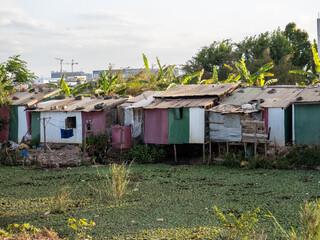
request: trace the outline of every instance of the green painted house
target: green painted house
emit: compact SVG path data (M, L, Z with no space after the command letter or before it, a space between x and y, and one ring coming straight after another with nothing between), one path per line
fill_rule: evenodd
M292 128L294 139L293 139L296 144L320 144L320 89L313 87L308 87L303 90L297 97L293 105L292 110L293 119Z

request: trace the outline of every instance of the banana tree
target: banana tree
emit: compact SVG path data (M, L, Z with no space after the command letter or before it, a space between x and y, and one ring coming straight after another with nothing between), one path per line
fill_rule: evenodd
M218 71L216 66L213 66L213 70L212 79L203 80L199 83L202 84L215 84L220 83L224 84L229 83L235 83L239 81L240 77L241 76L233 73L231 73L229 74L226 80L219 81L218 75Z
M313 45L311 45L313 54L313 59L315 66L315 73L313 73L310 69L309 71L299 70L292 70L288 72L299 75L305 78L305 80L313 85L320 82L319 76L320 74L320 65L319 56L315 46L315 44ZM301 85L305 86L306 85L304 81L300 84L296 83L296 85Z
M110 67L108 73L105 72L107 71L100 72L100 74L97 85L98 85L98 88L94 90L96 94L107 96L105 95L111 95L111 93L116 93L120 92L126 88L126 84L124 83L120 83L118 82L119 78L119 74L117 73L113 74L111 69Z
M65 77L65 73L64 73L61 78L59 82L60 83L55 84L51 83L47 83L48 86L55 88L61 89L60 94L66 94L64 95L69 96L71 92L70 89L66 83L64 79Z
M264 77L273 77L274 73L266 72L274 67L273 62L268 63L259 68L258 71L252 74L250 72L247 68L245 63L245 59L241 58L240 62L235 62L235 66L233 67L230 66L226 64L223 65L235 73L232 73L237 75L233 77L237 79L237 80L241 79L243 84L244 83L245 83L251 86L256 85L256 86L260 86L269 85L275 82L277 82L277 79L271 79L266 81Z

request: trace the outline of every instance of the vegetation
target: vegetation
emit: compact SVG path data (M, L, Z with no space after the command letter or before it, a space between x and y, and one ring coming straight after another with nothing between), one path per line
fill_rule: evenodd
M28 223L38 228L43 226L51 227L62 237L74 237L74 231L68 227L67 222L69 218L80 219L89 219L96 223L89 234L95 239L124 239L129 236L139 239L155 238L160 239L189 239L196 236L209 237L221 232L221 223L212 207L216 205L225 216L232 212L238 220L243 215L259 207L260 211L256 233L263 233L270 239L275 239L274 234L274 219L263 216L272 213L284 230L290 233L293 226L297 235L303 232L304 227L299 220L299 207L305 198L309 203L319 196L319 185L320 173L316 171L300 171L252 169L231 169L220 166L171 166L158 164L154 165L141 165L131 165L129 176L128 193L116 202L113 198L100 198L98 192L89 185L103 189L106 181L106 175L99 175L96 168L88 167L82 167L57 171L27 170L20 167L0 167L0 228L4 229L10 224L19 224ZM56 202L56 194L61 186L68 186L72 189L64 212L44 215L47 211L51 211ZM100 172L110 171L110 166L97 167Z
M108 163L108 157L107 153L111 146L110 137L104 134L95 134L97 135L92 135L88 138L86 138L86 147L87 148L84 150L88 152L88 156L91 157L92 161L96 163L100 163L104 164Z
M150 145L144 144L146 145L139 145L130 149L126 156L127 161L132 161L136 163L158 163L165 159L166 155L166 154L165 150L156 146Z
M314 68L312 60L311 44L307 32L297 28L295 23L288 23L284 31L278 29L272 32L265 32L255 36L247 37L243 40L237 43L233 42L229 39L220 42L216 41L209 45L201 48L199 52L186 63L185 70L190 73L204 68L204 78L207 79L211 78L213 71L215 65L218 70L218 78L222 80L227 80L230 70L224 64L231 66L238 62L243 58L246 63L248 71L253 72L257 72L261 67L268 63L272 62L274 66L273 73L280 84L294 84L303 80L300 76L296 76L289 74L289 70L300 70L304 69L309 70Z

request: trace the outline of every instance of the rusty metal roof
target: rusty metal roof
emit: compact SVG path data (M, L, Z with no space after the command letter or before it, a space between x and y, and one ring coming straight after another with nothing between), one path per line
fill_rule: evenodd
M215 97L210 97L212 98L186 98L188 99L182 98L168 98L164 99L156 98L153 102L148 105L143 108L145 109L161 109L176 108L189 107L187 108L198 107L205 107L214 103L215 99Z
M293 86L280 85L276 86L270 86L257 95L254 100L258 101L262 107L273 108L285 108L290 105L294 101L304 88L305 87L299 86Z
M303 89L303 91L298 95L294 101L296 103L319 103L320 101L320 89L319 87L309 86L307 88Z
M83 112L100 111L110 107L114 107L121 104L127 100L122 98L118 99L97 99L85 98L81 100L76 100L72 97L73 98L69 98L61 100L52 100L38 104L36 109L31 111L46 112L70 112L79 111ZM99 104L103 105L101 109L95 109L94 105L98 105Z
M245 88L239 88L234 91L220 101L221 104L228 105L240 106L249 102L254 99L255 99L255 97L263 91L261 87L247 87Z
M130 103L135 103L140 101L144 99L146 99L150 96L151 96L155 94L161 93L163 91L146 91L141 94L135 97L131 98L129 98L127 102Z
M238 87L240 85L237 83L230 83L226 84L213 84L197 85L193 84L189 85L179 85L162 93L155 95L155 98L165 98L186 97L197 97L220 96Z
M9 99L12 100L12 105L15 106L25 106L25 105L29 106L38 102L43 99L47 98L53 95L57 94L61 91L60 89L42 88L35 88L27 91L23 91L17 92L9 96Z

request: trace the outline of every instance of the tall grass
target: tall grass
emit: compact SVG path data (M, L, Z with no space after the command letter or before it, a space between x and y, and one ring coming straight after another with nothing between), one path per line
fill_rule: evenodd
M106 198L108 199L119 200L125 195L128 193L128 186L130 182L129 175L130 171L129 167L127 167L125 163L119 164L112 163L106 173L103 175L106 175L102 177L100 172L99 171L97 167L97 169L99 177L102 179L102 186L98 186L94 187L90 185L91 188L98 192L99 192L100 196L102 199Z

